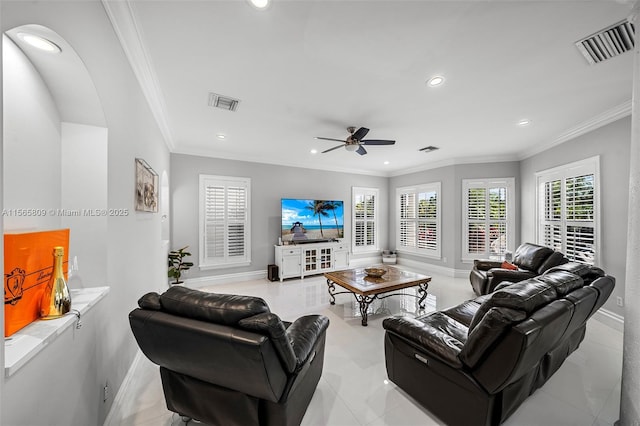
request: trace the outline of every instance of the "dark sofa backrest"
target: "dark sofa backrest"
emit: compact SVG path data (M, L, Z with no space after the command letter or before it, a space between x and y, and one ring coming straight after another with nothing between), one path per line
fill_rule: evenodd
M491 393L496 393L535 367L546 353L555 347L565 333L573 314L573 304L565 299L558 299L544 306L525 320L507 329L503 336L497 341L490 352L490 356L484 357L482 361L476 365L472 374L481 385Z
M537 272L540 267L547 258L554 252L551 248L529 243L522 243L516 250L514 254L513 261L514 264L523 269L530 271Z

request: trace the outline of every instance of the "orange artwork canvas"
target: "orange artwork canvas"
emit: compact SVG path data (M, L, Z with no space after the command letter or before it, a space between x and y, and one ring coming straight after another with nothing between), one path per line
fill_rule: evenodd
M64 246L64 263L63 268L66 279L68 270L69 234L69 229L9 234L4 234L4 275L5 279L4 292L5 337L9 336L40 317L40 300L45 287L51 277L53 270L53 248L57 246Z

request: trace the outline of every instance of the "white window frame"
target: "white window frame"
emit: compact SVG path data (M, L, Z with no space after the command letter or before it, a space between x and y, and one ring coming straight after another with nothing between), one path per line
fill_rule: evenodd
M379 246L379 211L378 207L380 198L379 197L379 188L352 187L352 239L351 243L352 249L352 253L357 253L376 252L380 251ZM365 209L363 218L358 219L356 216L356 210L357 200L361 197L373 197L374 208L373 211L373 217L369 217L367 214L367 210ZM361 245L357 245L358 233L358 222L363 222L365 225L368 221L373 227L373 244L366 244L366 232L367 226L363 227L365 234L363 237L365 244Z
M199 177L199 268L203 270L247 266L251 264L251 178L223 176L201 174ZM206 188L209 186L218 186L224 188L224 211L222 214L223 218L217 222L224 226L224 255L215 257L206 257L206 216L205 212L206 204ZM227 195L229 187L240 187L245 189L245 195L244 220L231 220L228 215ZM244 239L243 243L244 251L244 256L230 256L228 249L228 226L233 223L242 223L244 226Z
M400 253L408 253L414 255L437 259L441 259L442 239L441 212L442 199L441 186L441 182L435 182L399 188L396 189L396 251ZM420 193L436 192L436 215L435 219L421 220L423 221L435 224L436 234L436 247L432 249L426 248L418 248L419 234L418 202L415 202L415 211L414 218L401 218L401 198L403 194L414 194L417 198ZM415 246L410 246L402 245L402 240L401 223L408 220L416 222L415 231Z
M468 233L470 221L468 213L469 209L468 190L474 188L481 188L488 189L506 187L506 231L507 235L506 250L512 252L515 248L515 177L508 178L466 179L462 179L462 246L461 250L463 263L471 263L475 259L501 259L504 255L492 255L490 248L490 222L494 221L487 214L484 219L485 229L485 243L486 251L483 253L469 252L469 233ZM487 192L486 202L486 211L489 212L489 192Z
M560 225L560 239L552 248L560 251L572 260L590 264L599 265L601 260L600 215L600 155L542 171L536 173L536 243L545 245L544 226L553 223ZM593 175L593 218L589 220L568 220L566 214L566 180L586 175ZM593 257L591 262L578 258L574 259L571 253L567 252L567 226L593 227ZM561 180L561 215L559 220L547 221L543 210L545 206L545 194L544 187L545 183L551 182Z

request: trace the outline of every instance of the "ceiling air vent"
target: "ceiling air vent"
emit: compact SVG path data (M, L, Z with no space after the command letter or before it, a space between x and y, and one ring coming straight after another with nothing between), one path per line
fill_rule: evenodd
M237 108L240 101L236 99L218 94L214 93L209 93L209 106L215 107L231 111L236 111Z
M439 149L438 147L432 146L429 146L425 147L418 150L426 153L432 152Z
M634 39L635 29L633 24L626 19L600 31L575 43L578 49L584 56L591 65L595 64L619 55L634 48Z

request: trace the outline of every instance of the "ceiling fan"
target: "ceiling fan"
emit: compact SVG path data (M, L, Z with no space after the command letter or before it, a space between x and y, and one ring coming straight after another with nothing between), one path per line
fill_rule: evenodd
M363 139L369 131L369 128L360 127L356 132L356 127L348 127L347 130L350 134L346 140L322 137L315 137L315 139L343 142L342 144L321 152L326 153L335 150L344 146L347 151L354 151L361 155L368 154L363 145L394 145L396 141L392 140Z

